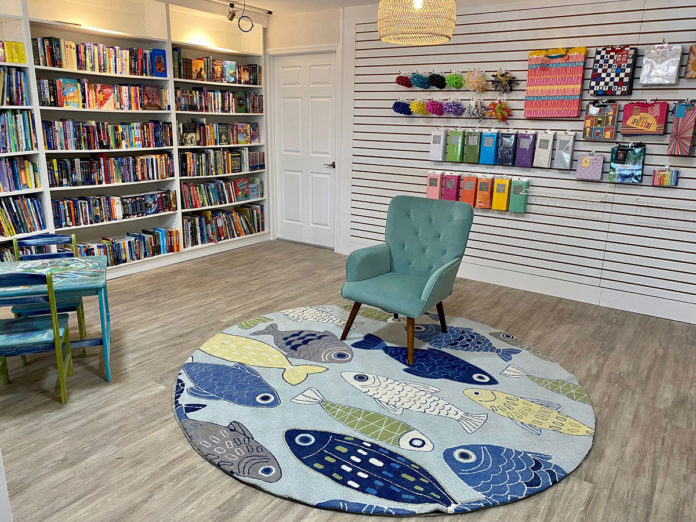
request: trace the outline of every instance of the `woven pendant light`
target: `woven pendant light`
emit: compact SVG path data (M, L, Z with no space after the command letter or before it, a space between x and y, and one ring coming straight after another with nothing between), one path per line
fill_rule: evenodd
M456 0L380 0L378 11L378 28L381 40L390 43L405 45L434 45L447 42L451 39L456 21Z

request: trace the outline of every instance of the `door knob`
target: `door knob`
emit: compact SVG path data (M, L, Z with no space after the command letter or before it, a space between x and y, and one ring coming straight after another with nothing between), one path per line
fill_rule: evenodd
M330 163L325 163L324 166L330 167L335 169L336 167L336 163L337 162L333 161Z

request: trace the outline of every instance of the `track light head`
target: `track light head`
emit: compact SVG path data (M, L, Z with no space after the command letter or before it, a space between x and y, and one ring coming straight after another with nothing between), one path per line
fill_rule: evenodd
M234 8L234 4L235 3L231 2L229 4L229 8L227 16L227 18L230 22L234 21L236 16L236 12Z

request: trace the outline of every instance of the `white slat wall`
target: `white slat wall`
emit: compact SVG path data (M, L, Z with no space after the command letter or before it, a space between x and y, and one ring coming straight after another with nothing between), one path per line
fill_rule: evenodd
M618 101L656 99L673 102L696 96L696 81L682 78L690 44L696 43L696 5L690 0L628 0L578 3L559 0L500 3L496 12L487 3L460 2L455 35L450 43L434 47L399 47L380 42L374 13L368 18L355 16L353 33L344 29L344 55L349 62L346 71L353 75L352 172L350 203L350 248L382 240L389 199L398 194L424 195L426 170L433 169L529 177L531 186L526 215L477 209L461 276L624 309L696 323L696 158L666 156L671 120L670 114L666 136L618 137L625 142L641 139L648 147L642 186L575 181L575 170L533 169L429 162L428 145L431 131L439 127L506 127L492 120L478 121L463 119L395 115L390 107L397 98L470 99L472 92L405 89L393 83L397 73L465 71L477 67L490 74L499 68L509 69L520 82L508 97L513 112L509 128L576 132L575 167L579 154L594 151L605 153L605 170L613 144L582 140L582 115L591 97L587 91L594 47L627 43L639 48L633 94ZM583 111L578 119L527 120L522 116L529 50L586 45L589 51L586 67ZM642 87L639 82L644 46L664 41L684 44L681 78L676 86ZM678 189L650 187L652 169L668 164L681 169ZM486 103L500 96L495 91L482 93Z

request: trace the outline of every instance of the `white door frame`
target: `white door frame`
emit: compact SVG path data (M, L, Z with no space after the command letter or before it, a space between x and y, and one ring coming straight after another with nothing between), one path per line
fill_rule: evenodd
M350 173L349 166L342 164L341 158L342 114L342 43L332 44L311 46L267 49L265 63L266 88L265 105L267 107L266 134L267 145L266 149L268 170L267 177L271 197L269 203L272 210L271 217L268 221L271 225L271 239L277 239L279 197L275 196L278 189L277 176L277 160L275 152L276 143L279 135L273 125L273 111L277 109L273 105L275 93L273 72L275 64L275 58L280 56L313 54L318 53L335 53L334 87L335 91L335 129L334 160L337 165L334 174L334 251L338 252L342 233L350 227L349 223L344 223L341 217L348 215L343 212L341 195L342 187L342 182Z

